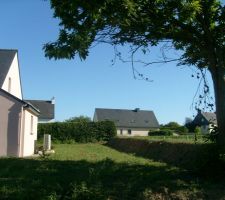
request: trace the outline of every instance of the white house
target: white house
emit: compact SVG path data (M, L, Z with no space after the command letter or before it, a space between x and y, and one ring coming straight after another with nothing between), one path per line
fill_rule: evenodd
M153 111L141 110L137 108L133 110L117 109L110 109L96 108L94 114L93 121L103 121L107 120L112 121L114 122L117 129L117 135L124 136L148 136L149 129L150 130L158 130L159 128L159 124L157 120Z
M34 154L35 142L37 139L37 124L38 120L39 110L29 103L23 100L23 96L22 91L20 74L18 58L18 50L0 50L0 111L1 115L0 120L0 156L11 156L22 157L29 156Z

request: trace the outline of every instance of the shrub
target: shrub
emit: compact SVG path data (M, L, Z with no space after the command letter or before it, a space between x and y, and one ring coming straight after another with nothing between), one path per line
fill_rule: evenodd
M44 134L50 134L53 141L59 141L65 143L69 142L72 143L73 141L83 143L101 141L108 141L108 140L116 135L116 128L114 123L110 121L104 121L100 122L58 122L54 123L38 124L38 139L42 139Z
M216 143L216 142L218 138L217 139L219 132L218 131L218 127L215 125L213 125L211 131L209 131L209 133L205 135L204 135L203 139L204 138L206 142L209 141L214 142L212 143Z
M187 127L183 126L179 126L181 127L177 128L176 132L177 130L177 133L182 134L187 134L189 132Z
M148 135L151 136L169 136L173 135L173 131L168 129L169 130L165 129L164 130L154 131L149 131Z
M87 122L91 122L92 121L90 117L81 115L80 116L72 117L64 121L67 122L85 122L83 123Z
M200 134L201 136L201 129L198 125L194 130L194 139L195 143L197 143L197 139L198 141Z
M162 125L161 124L160 130L163 131L167 131L167 133L170 129L170 133L171 132L179 134L187 134L188 132L188 131L187 127L179 125L177 122L169 122L168 124Z
M192 122L188 123L186 123L185 126L188 130L188 132L193 133L196 127L196 126L197 125Z

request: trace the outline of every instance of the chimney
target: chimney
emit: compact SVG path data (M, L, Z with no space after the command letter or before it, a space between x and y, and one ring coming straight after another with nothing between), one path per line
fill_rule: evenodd
M52 97L51 102L51 104L55 104L55 97Z

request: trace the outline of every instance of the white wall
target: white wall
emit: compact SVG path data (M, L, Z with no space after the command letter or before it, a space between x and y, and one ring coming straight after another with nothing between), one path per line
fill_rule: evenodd
M29 156L33 155L34 153L34 143L36 139L37 141L37 128L38 118L34 114L27 110L24 110L24 121L23 142L23 146L22 157ZM31 131L31 116L33 116L33 131Z
M128 129L130 128L118 128L117 131L117 135L120 136L148 136L149 129L137 128L131 128L131 134L128 133ZM121 135L121 131L122 129L122 133Z
M201 132L202 134L206 134L211 133L212 129L213 131L214 125L212 124L208 124L210 125L205 125L201 126Z
M17 53L16 53L12 63L5 80L2 86L2 89L8 92L9 84L9 78L11 78L11 89L10 93L20 99L22 99L22 92L20 80L20 76L19 69Z

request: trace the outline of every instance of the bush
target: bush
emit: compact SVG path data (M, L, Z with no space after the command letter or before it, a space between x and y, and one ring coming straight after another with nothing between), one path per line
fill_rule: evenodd
M196 144L198 140L200 135L201 135L201 129L198 125L194 130L194 140Z
M211 131L210 130L208 134L205 134L203 138L204 138L206 142L209 141L215 143L216 143L216 140L217 142L219 132L218 131L218 127L215 125L213 125Z
M186 123L185 126L188 130L188 132L193 133L196 127L196 125L192 122L188 123Z
M173 135L173 131L168 129L169 130L164 129L166 130L153 131L149 131L148 135L151 136L169 136Z
M187 127L179 125L177 122L169 122L168 124L162 125L161 124L160 131L164 131L168 132L168 131L179 134L187 134L188 132L188 131Z
M189 132L187 127L183 126L179 126L181 127L177 128L176 132L177 130L177 133L182 134L187 134Z
M65 143L69 141L72 142L72 141L82 143L101 141L107 141L111 138L115 136L116 136L116 128L114 123L110 121L104 121L100 122L75 122L77 123L69 122L58 122L54 123L38 124L38 139L42 139L44 134L50 134L53 141L59 141Z
M81 115L81 116L72 117L64 121L67 122L82 122L80 123L84 122L83 123L87 122L91 122L92 121L90 117Z

